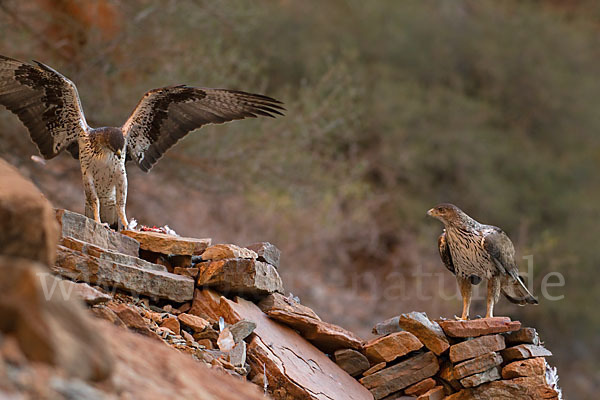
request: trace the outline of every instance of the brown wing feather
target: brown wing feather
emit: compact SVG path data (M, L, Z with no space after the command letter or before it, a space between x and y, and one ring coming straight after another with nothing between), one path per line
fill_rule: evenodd
M87 128L76 87L71 81L53 69L39 62L37 66L32 65L0 55L0 104L16 114L29 131L31 138L37 146L41 154L47 159L55 157L59 152L72 144L76 140L79 133Z
M189 132L209 123L220 123L249 117L282 115L284 109L279 101L266 96L231 90L219 89L196 88L182 85L151 90L145 94L122 129L127 138L128 152L142 170L148 171L164 153L168 149Z
M455 274L455 267L454 267L450 250L446 240L446 233L444 229L444 232L439 236L438 241L438 247L440 256L444 264L448 270Z
M489 233L485 235L483 242L483 248L489 253L501 274L502 279L501 284L501 288L502 292L508 300L516 304L522 305L527 304L538 304L537 300L529 291L520 277L518 267L514 259L515 253L514 247L510 239L500 228L494 227L490 227Z
M518 268L514 259L515 253L514 247L511 240L509 238L500 228L490 226L483 240L483 247L491 256L501 274L507 273L515 278L518 278Z

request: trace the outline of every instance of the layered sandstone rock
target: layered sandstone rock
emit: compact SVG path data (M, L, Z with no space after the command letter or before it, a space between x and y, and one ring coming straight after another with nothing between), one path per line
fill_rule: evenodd
M460 363L453 367L454 378L459 379L485 371L502 364L503 360L502 356L495 352L491 352Z
M199 273L196 284L200 287L209 287L231 296L240 295L244 295L257 298L261 298L273 293L283 293L283 284L279 275L274 267L266 263L252 259L233 258L196 264L199 268Z
M503 358L507 361L526 359L534 357L541 357L552 356L552 353L542 346L540 345L525 344L521 344L504 350L503 349L502 354Z
M262 261L272 265L276 268L279 268L281 254L280 250L274 245L268 242L260 242L247 246L248 249L252 250L257 253L259 262Z
M541 357L536 357L512 362L504 366L502 370L502 377L505 379L512 379L522 377L546 375L545 374L548 367L545 358Z
M494 317L492 318L484 318L473 320L463 321L465 320L445 320L438 322L448 337L464 338L500 333L518 331L522 324L518 321L512 321L507 317Z
M423 380L412 385L404 390L405 394L409 396L419 396L427 392L432 389L436 386L436 381L432 378L427 378Z
M168 255L201 255L204 251L211 243L211 239L205 238L201 239L181 237L167 234L149 231L134 231L128 230L120 233L138 241L141 249Z
M261 300L258 304L262 311L264 312L274 319L278 319L279 316L286 316L290 318L295 317L301 318L304 317L314 319L319 321L321 320L315 312L308 307L304 306L293 299L289 297L286 297L279 293L274 293Z
M200 317L190 314L183 313L177 316L179 322L183 325L189 328L195 332L201 332L205 330L210 324L208 321Z
M137 257L139 252L139 242L120 233L111 230L93 220L82 215L68 210L60 209L56 209L56 219L60 226L60 237L70 237L86 243L92 243L96 246L104 249L113 251L130 256Z
M452 362L455 363L480 356L487 353L503 350L505 347L504 337L500 335L493 335L489 336L483 336L461 342L451 346L449 352L449 357Z
M408 332L396 332L373 340L366 343L363 348L366 355L370 362L374 364L381 362L390 362L411 352L421 349L423 345L414 335Z
M59 245L56 265L51 267L53 271L67 278L96 284L100 286L116 288L126 290L132 293L172 300L178 303L193 299L194 285L193 279L163 271L131 265L126 265L99 258L64 247Z
M359 375L366 371L370 367L369 360L361 353L355 350L349 349L341 349L334 352L334 360L336 364L349 374L354 377Z
M435 322L430 320L425 313L411 312L412 313L402 314L398 319L398 326L402 329L411 333L417 337L426 347L437 355L441 355L450 347L449 342L440 326Z
M438 372L439 368L438 360L432 352L427 352L415 356L373 374L360 379L361 383L370 390L373 396L376 400L381 399L388 395L403 389L426 378L433 376Z
M540 340L538 334L535 328L525 327L517 331L511 332L505 335L505 340L508 345L527 344L540 345Z
M240 247L232 244L217 244L209 247L202 253L201 258L206 261L209 260L216 261L220 260L236 258L249 259L258 259L258 254L252 250L245 248Z

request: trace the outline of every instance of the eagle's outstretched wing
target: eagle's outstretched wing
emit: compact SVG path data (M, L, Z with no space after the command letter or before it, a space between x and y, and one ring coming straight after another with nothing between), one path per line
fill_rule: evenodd
M87 124L85 120L76 87L72 82L55 70L41 63L36 62L37 66L25 63L0 55L0 104L16 114L29 131L31 138L37 146L44 158L49 159L55 157L61 150L68 148L75 157L74 147L79 133L87 129Z
M124 125L122 129L127 138L128 154L138 165L143 171L148 171L163 154L168 149L189 132L209 123L223 123L228 121L261 115L273 117L277 114L282 115L283 108L281 102L266 96L225 89L218 89L198 88L182 85L155 89L147 92L141 100L132 114Z
M515 250L511 240L500 228L490 226L484 236L482 243L484 248L488 253L501 274L502 279L501 287L502 292L508 300L516 304L522 305L527 304L538 304L537 300L529 291L519 275L518 267L515 261Z

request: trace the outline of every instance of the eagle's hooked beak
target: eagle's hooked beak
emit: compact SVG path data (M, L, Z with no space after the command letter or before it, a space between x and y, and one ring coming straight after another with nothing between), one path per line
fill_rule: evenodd
M432 208L427 211L427 215L430 216L434 217L435 216L434 211L435 211L434 208Z
M119 150L117 150L115 154L120 158L122 153L121 152L120 148Z

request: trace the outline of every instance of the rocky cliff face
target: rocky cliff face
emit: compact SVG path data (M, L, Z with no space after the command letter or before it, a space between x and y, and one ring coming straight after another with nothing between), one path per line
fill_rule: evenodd
M366 342L347 330L321 320L317 314L286 293L278 272L280 251L270 243L258 243L242 247L230 244L212 244L210 239L184 238L154 229L114 232L79 214L64 210L53 210L33 185L0 160L0 212L3 232L0 237L0 267L3 276L0 287L0 397L103 399L172 398L257 399L266 396L276 399L530 399L560 399L554 372L544 358L552 354L543 347L535 330L505 317L470 321L433 321L422 313L405 313L375 326L376 338Z

